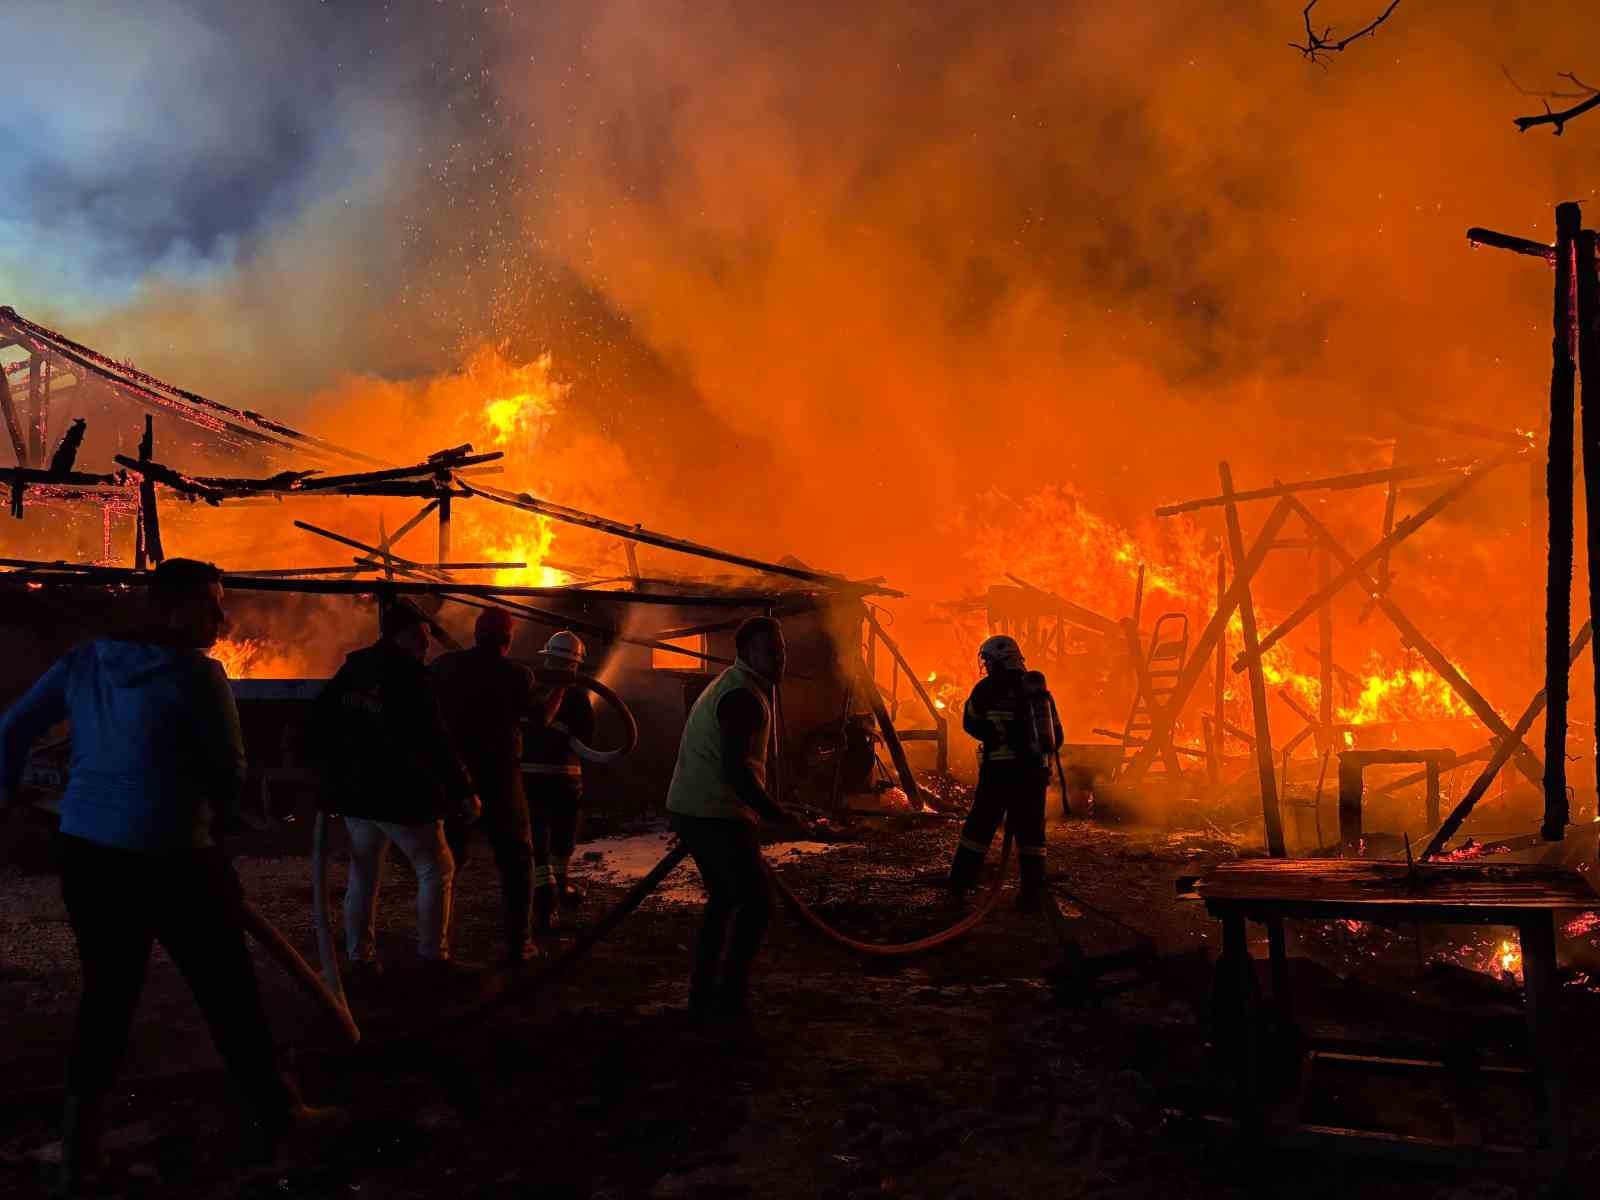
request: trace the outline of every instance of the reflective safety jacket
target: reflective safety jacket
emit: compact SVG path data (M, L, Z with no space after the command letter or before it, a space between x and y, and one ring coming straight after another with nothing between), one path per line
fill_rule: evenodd
M758 784L765 785L767 751L772 711L767 696L768 682L738 661L709 684L693 704L683 731L677 762L668 792L667 808L671 812L694 817L754 821L756 816L741 800L733 784L729 782L723 760L723 736L717 709L723 698L740 689L751 691L760 702L761 720L752 731L747 756L748 766Z
M980 764L984 766L1005 764L1035 769L1045 768L1048 758L1061 746L1064 734L1042 674L1020 670L1002 670L985 677L975 686L963 709L963 730L979 742Z

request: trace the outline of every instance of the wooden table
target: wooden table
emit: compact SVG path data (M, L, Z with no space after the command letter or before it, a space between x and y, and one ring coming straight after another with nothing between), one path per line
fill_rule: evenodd
M1275 1144L1334 1146L1411 1159L1452 1163L1504 1153L1527 1155L1528 1147L1487 1143L1477 1129L1460 1130L1453 1141L1305 1124L1299 1116L1317 1057L1337 1057L1345 1062L1386 1069L1444 1071L1443 1061L1386 1054L1332 1056L1306 1043L1298 1094L1291 1104L1270 1111L1259 1088L1260 1018L1254 1003L1255 977L1246 937L1247 920L1270 925L1285 919L1350 920L1389 925L1425 924L1515 927L1521 942L1531 1070L1543 1108L1538 1156L1554 1175L1565 1171L1569 1152L1554 925L1559 913L1600 908L1600 894L1575 870L1519 864L1445 863L1417 865L1379 861L1266 859L1220 865L1198 882L1196 892L1223 927L1223 951L1218 973L1218 1028L1237 1030L1227 1068L1237 1081L1241 1121L1254 1133ZM1289 1010L1286 961L1273 961L1273 997L1286 1024Z

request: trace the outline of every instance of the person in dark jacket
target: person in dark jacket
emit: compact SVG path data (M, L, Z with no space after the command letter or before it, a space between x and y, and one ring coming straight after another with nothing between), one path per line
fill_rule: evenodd
M279 1071L271 1033L245 940L240 883L218 840L238 817L246 764L236 707L221 665L204 654L226 627L220 571L211 564L168 558L152 574L147 595L148 627L134 637L98 639L66 653L0 720L0 808L19 784L32 742L64 719L71 727L71 773L61 804L60 880L82 967L83 987L70 1056L62 1156L62 1191L71 1194L97 1169L105 1100L126 1050L153 942L160 942L184 976L205 1015L214 1043L257 1114L271 1151L292 1129L336 1117L334 1111L307 1109L290 1077Z
M354 963L376 966L375 921L378 891L391 842L409 859L418 883L418 949L423 960L448 963L454 862L444 834L442 817L457 811L474 820L481 809L472 779L455 751L424 662L428 646L428 621L414 606L402 600L387 607L381 615L382 635L376 644L352 653L315 702L311 743L328 767L334 803L345 816L351 844L351 864L344 911L347 953Z
M978 654L987 675L974 688L963 710L963 729L979 742L980 763L977 789L951 866L950 887L954 899L961 901L972 886L1002 818L1007 820L1018 849L1020 885L1018 907L1033 909L1041 902L1046 872L1045 803L1051 756L1058 752L1063 740L1062 729L1043 674L1027 671L1020 647L1011 637L1000 635L985 640Z
M507 658L512 642L512 618L504 609L485 609L476 622L473 647L440 655L431 668L446 723L477 787L483 808L483 821L500 876L506 963L515 967L538 954L530 935L533 890L534 843L527 798L522 781L523 720L538 716L548 721L549 712L542 707L536 715L532 672ZM445 829L458 874L466 863L468 848L468 825L460 813L446 819Z
M547 719L537 725L530 723L521 769L526 779L532 816L535 884L534 907L537 928L546 935L556 926L558 907L575 907L584 895L570 880L570 861L576 845L583 797L583 768L573 743L591 744L596 722L588 693L573 687L552 687L540 692L541 708ZM553 671L576 672L587 652L581 640L568 630L553 634L544 647L545 666Z
M771 896L755 825L763 818L795 827L796 821L775 802L766 786L766 763L772 716L771 693L784 677L785 647L779 622L767 616L746 619L736 634L736 663L714 679L694 702L685 725L667 803L671 825L695 860L708 896L695 953L689 991L689 1020L698 1026L708 1018L744 1018L749 974L771 914Z

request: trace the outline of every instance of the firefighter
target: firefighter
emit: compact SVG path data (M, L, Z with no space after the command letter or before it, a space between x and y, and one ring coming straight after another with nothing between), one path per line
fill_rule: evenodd
M499 874L502 905L503 963L514 968L537 956L537 947L531 938L534 844L528 801L522 781L523 722L531 718L547 725L554 708L536 710L533 673L508 657L513 638L512 618L505 609L485 609L475 623L473 647L440 655L431 667L442 710L457 748L477 785L483 808L481 824L488 837ZM468 822L458 813L446 818L445 830L459 875L468 857Z
M736 632L736 662L712 681L695 701L685 724L667 802L672 825L699 868L708 898L696 947L689 992L689 1020L696 1027L710 1017L739 1020L745 1016L749 971L770 918L771 900L755 826L760 818L793 823L766 790L766 759L772 719L771 694L784 675L785 647L779 623L768 616L747 619Z
M974 688L963 711L963 729L979 742L980 763L977 790L951 866L950 888L955 901L964 900L975 879L1002 817L1006 818L1019 851L1019 908L1035 911L1041 902L1045 876L1045 796L1049 780L1049 764L1064 740L1059 718L1042 673L1027 671L1020 647L1013 638L1001 635L988 638L979 648L979 657L986 676Z
M595 717L587 693L577 688L554 686L541 694L541 708L548 716L542 726L530 727L523 754L521 771L525 777L532 817L534 878L534 913L536 929L547 935L559 924L558 911L581 904L583 893L570 879L570 861L576 844L583 791L582 765L572 743L590 744L593 740ZM545 665L551 670L575 673L587 654L583 642L569 630L553 634L543 649Z

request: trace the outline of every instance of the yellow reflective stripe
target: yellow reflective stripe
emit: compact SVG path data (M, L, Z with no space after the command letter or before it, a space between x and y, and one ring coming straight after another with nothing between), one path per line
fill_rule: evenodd
M567 776L582 777L582 768L578 765L558 765L523 763L521 767L522 774Z
M549 865L535 865L533 873L533 877L537 884L546 885L552 884L555 879L555 872Z
M1012 759L1016 757L1015 752L1008 747L986 748L983 751L985 760L992 761Z

